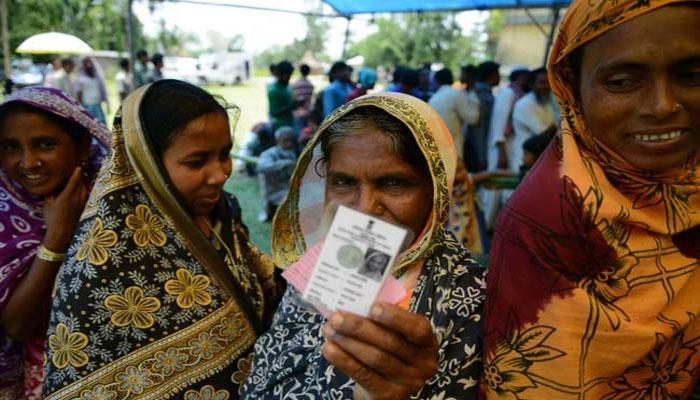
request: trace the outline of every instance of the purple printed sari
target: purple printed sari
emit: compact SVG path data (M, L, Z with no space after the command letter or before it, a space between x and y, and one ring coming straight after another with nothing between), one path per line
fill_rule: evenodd
M26 192L20 185L9 178L4 171L0 169L0 311L7 304L14 288L29 268L45 233L45 227L43 221L43 200ZM13 396L13 400L40 398L43 371L44 335L32 338L23 343L19 343L6 336L0 327L0 400ZM48 112L76 123L86 128L92 136L91 153L88 165L84 167L85 173L92 183L103 159L108 153L110 133L105 127L92 118L80 104L59 90L43 87L33 87L18 91L7 97L0 107L17 102Z

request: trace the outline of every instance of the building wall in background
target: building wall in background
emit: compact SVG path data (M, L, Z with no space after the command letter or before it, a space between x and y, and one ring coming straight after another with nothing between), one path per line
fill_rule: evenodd
M547 35L543 34L524 11L520 10L505 11L505 23L500 33L495 57L497 62L506 67L518 64L524 64L531 68L537 68L543 66L547 40ZM531 9L531 14L544 30L548 33L551 28L552 16L552 11L548 9ZM560 12L560 21L565 12L563 8Z

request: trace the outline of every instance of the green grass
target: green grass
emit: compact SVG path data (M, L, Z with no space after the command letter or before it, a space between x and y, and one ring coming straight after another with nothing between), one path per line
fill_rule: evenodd
M271 228L270 223L262 223L258 221L258 214L264 206L257 178L240 175L233 175L227 182L224 188L227 192L234 194L237 198L241 206L243 222L247 225L250 233L250 239L257 247L269 255L270 253Z
M250 81L236 86L208 86L204 88L211 93L223 97L227 103L237 106L241 110L240 117L234 128L235 148L242 138L243 134L258 122L267 120L267 100L264 78L254 78ZM243 220L249 229L251 241L263 251L270 254L271 227L269 223L262 223L258 221L258 215L264 206L257 177L250 177L243 175L233 175L225 186L225 190L235 195L238 199L243 212Z
M252 128L252 126L261 121L267 121L267 100L265 82L265 78L254 78L250 81L234 86L206 86L205 89L211 93L223 97L227 103L237 106L241 110L240 117L235 126L234 131L234 135L236 142L240 142L243 134Z

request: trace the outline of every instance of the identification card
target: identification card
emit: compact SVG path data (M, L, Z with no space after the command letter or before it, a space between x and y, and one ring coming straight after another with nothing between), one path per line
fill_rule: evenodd
M308 283L303 291L303 300L325 309L332 311L340 310L352 312L361 316L367 316L371 306L375 301L381 287L402 247L407 234L406 229L344 206L339 205Z

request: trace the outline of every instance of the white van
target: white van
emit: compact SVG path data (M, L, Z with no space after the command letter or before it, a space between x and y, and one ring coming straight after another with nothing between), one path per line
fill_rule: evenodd
M229 85L238 84L250 79L252 71L252 58L241 52L218 52L216 53L208 53L200 56L198 62L197 68L199 73L198 76L200 84L214 84Z

